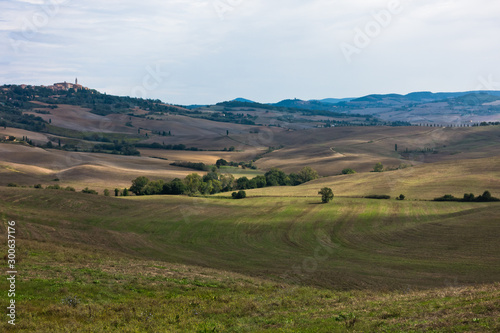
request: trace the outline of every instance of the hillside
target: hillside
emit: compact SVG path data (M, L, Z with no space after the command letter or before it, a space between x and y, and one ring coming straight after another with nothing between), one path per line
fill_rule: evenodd
M497 95L415 93L408 95L372 95L359 99L331 103L291 100L274 106L241 99L207 106L185 108L157 101L111 96L90 90L57 93L38 87L5 86L0 91L0 207L2 244L6 244L6 222L16 220L19 323L18 332L53 331L192 332L278 332L407 331L488 332L500 329L499 315L500 271L498 202L436 202L431 199L448 194L461 197L466 193L481 194L486 190L500 198L500 126L492 123L437 126L457 112L465 112L469 118L489 120L496 118ZM272 184L263 175L274 168L281 168L294 186L255 187ZM131 190L132 180L144 175L153 192ZM316 169L320 178L307 182L297 173L306 166ZM322 204L318 191L324 187L332 188L335 198L328 204ZM415 121L425 111L434 116L421 126L409 126L408 120ZM246 189L246 199L233 200L231 192ZM391 195L391 200L366 199L367 195ZM377 163L383 163L384 172L371 172ZM357 173L341 175L348 167ZM407 200L394 200L403 193ZM0 287L8 289L5 278ZM141 195L150 193L180 195Z
M498 285L500 261L497 249L498 219L496 214L498 203L455 203L392 201L336 198L330 205L319 204L319 198L252 198L244 200L207 199L179 197L108 198L94 195L53 190L0 188L0 214L17 221L18 270L25 272L18 282L21 295L18 300L19 316L32 315L34 319L20 323L19 331L83 329L98 330L118 328L122 331L157 331L160 327L175 331L214 329L218 331L264 330L271 331L341 331L349 328L362 331L385 330L413 330L490 331L498 328ZM81 304L68 306L68 299Z

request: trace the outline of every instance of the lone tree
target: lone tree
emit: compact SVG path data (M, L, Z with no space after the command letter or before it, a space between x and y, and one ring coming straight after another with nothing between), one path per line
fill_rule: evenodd
M323 187L318 193L319 194L322 196L322 201L323 203L327 203L333 199L334 195L332 189L327 187Z

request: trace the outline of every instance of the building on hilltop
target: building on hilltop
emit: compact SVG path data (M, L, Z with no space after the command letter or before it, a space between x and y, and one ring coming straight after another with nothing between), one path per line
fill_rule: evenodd
M54 85L47 87L49 88L56 91L60 90L64 90L66 91L70 89L81 90L88 90L88 88L86 87L81 86L83 85L78 84L78 80L79 79L75 78L75 83L69 83L65 81L61 83L54 83Z

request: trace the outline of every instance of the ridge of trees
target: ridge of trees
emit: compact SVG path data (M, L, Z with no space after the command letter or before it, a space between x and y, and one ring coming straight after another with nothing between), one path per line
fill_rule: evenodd
M182 179L176 178L168 183L163 180L150 180L144 176L138 177L132 181L132 185L129 190L137 195L159 195L163 194L178 195L182 194L191 196L198 195L207 195L236 190L243 190L273 186L295 186L319 178L318 173L313 169L309 167L305 167L297 173L287 174L281 170L276 168L271 169L263 175L259 175L252 179L245 177L241 177L237 179L232 175L226 175L220 174L216 168L212 168L212 170L202 177L196 173L191 174Z

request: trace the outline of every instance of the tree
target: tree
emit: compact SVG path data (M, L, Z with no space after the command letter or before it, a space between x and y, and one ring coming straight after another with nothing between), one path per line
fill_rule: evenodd
M212 172L207 173L203 178L203 182L207 182L211 180L218 180L219 178L219 174L211 171Z
M383 172L384 167L383 167L382 163L378 162L374 167L374 170L372 171L377 172Z
M485 202L492 201L492 196L490 192L489 191L485 191L482 196L481 194L477 199L477 201L481 201Z
M299 171L298 175L301 182L302 183L308 182L312 180L318 179L319 177L318 173L315 170L308 166L306 166Z
M220 159L216 161L216 164L217 168L221 168L219 167L224 166L228 165L228 163L225 159Z
M187 195L188 194L192 195L197 193L200 192L200 188L202 183L202 178L198 174L194 173L189 175L184 179L184 183L186 188Z
M260 176L256 176L253 180L255 181L256 188L262 188L266 186L267 184L266 177L262 175L258 175Z
M130 187L130 191L137 195L144 195L144 189L149 182L149 180L148 178L144 176L141 176L132 181L132 186Z
M464 196L463 201L467 202L474 201L475 199L475 195L472 193L468 193L470 194L465 193Z
M242 199L246 198L246 192L242 190L238 191L240 192L233 192L232 194L232 198L235 199Z
M114 193L115 191L115 196L119 196L120 194L120 189L116 188L115 187Z
M401 194L400 195L398 198L398 200L405 200L406 196L405 198L405 195Z
M355 174L356 172L356 171L350 168L347 168L342 170L342 174L346 175L349 174Z
M236 184L238 189L249 189L251 188L250 184L250 180L246 177L242 177L236 180Z
M327 203L333 199L334 195L332 189L327 187L323 187L318 193L319 194L322 196L322 201L323 203Z
M154 181L151 181L147 183L142 192L145 195L154 195L161 194L163 190L164 182L163 180L158 180Z
M272 168L270 171L266 172L265 176L267 182L267 186L281 186L290 185L290 180L288 176L281 170L276 168Z
M104 196L105 196L109 197L110 195L110 191L107 189L105 189L104 192Z
M225 192L233 190L235 180L234 176L229 174L230 175L221 175L219 179L220 179L221 185L221 191Z
M126 196L125 197L129 195L129 190L126 188L124 188L122 192L122 196Z
M398 146L399 145L395 144L395 149L396 153L398 150Z
M162 193L165 194L175 195L179 195L183 194L186 190L186 187L182 180L178 179L180 178L176 178L169 183L164 183Z

